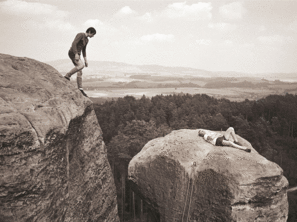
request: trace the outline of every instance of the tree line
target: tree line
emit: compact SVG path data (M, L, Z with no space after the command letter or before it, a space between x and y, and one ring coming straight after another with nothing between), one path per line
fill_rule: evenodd
M184 129L194 129L201 128L213 130L225 130L230 126L234 127L237 134L249 141L258 152L269 160L275 162L281 166L284 171L284 175L288 180L291 187L297 186L297 175L295 169L297 169L297 96L289 94L283 96L277 95L271 95L265 98L255 101L246 100L241 102L235 102L225 99L216 99L204 94L189 95L191 94L182 94L178 95L159 95L149 98L143 96L139 99L129 96L115 100L107 101L102 104L93 104L98 120L103 132L103 137L107 147L109 161L113 168L118 195L119 209L124 209L121 213L131 212L130 205L125 206L125 202L131 202L129 192L123 190L123 182L126 186L127 167L129 162L142 148L149 141L157 137L164 136L173 130ZM289 204L290 208L288 221L297 221L297 196L296 192L289 193ZM123 192L128 192L126 196ZM123 203L124 195L126 199Z

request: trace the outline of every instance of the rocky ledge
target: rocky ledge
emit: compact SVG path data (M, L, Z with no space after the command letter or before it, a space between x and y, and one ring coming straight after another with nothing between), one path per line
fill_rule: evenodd
M116 194L113 178L107 158L106 149L102 137L102 133L90 100L82 96L79 90L61 76L55 69L48 65L28 58L23 58L0 54L0 217L2 222L23 221L67 221L71 222L94 221L119 221L117 213Z
M219 221L264 222L271 221L286 222L288 214L288 206L287 193L288 181L283 175L282 169L276 164L269 161L254 150L249 142L238 136L240 142L253 150L249 153L230 147L214 146L206 142L203 138L198 136L198 130L177 130L164 137L157 138L147 143L141 151L131 160L128 171L130 180L134 190L143 199L148 203L153 210L156 218L160 218L161 222L175 221L208 222Z

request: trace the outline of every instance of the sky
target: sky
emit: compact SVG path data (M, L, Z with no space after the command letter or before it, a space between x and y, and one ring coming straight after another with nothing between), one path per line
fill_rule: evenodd
M138 65L149 64L168 66L190 67L212 71L233 71L249 73L282 73L297 72L297 1L254 0L244 1L179 1L157 0L136 0L132 1L116 0L103 1L99 0L0 0L0 53L32 58L44 62L62 59L68 59L68 51L77 33L86 31L87 27L93 27L97 30L97 34L89 40L87 48L87 60L123 62Z

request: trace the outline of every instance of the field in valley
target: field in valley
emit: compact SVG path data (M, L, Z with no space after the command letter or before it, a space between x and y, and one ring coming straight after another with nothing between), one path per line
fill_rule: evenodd
M183 93L186 94L206 94L213 97L220 99L220 98L224 98L228 99L232 101L242 101L246 99L252 100L256 100L267 96L271 94L284 94L284 90L276 89L258 89L236 88L209 89L207 88L196 88L187 87L183 88L130 88L132 89L126 88L112 88L108 89L106 88L94 90L85 90L89 97L98 98L116 98L123 97L128 95L130 96L134 96L135 98L139 98L143 96L150 97L158 95L170 95Z
M138 98L143 96L150 97L163 94L164 95L184 93L192 94L205 94L219 99L224 98L234 101L242 101L246 99L255 100L265 97L272 94L283 95L287 93L293 94L297 94L297 73L268 73L250 74L234 72L213 72L209 71L184 67L169 67L154 65L134 65L114 62L92 61L92 65L88 69L84 69L83 80L84 89L90 97L99 99L103 101L107 99L123 97L129 95ZM67 60L59 60L51 63L63 76L73 65ZM76 86L75 78L75 74L71 79L72 84Z

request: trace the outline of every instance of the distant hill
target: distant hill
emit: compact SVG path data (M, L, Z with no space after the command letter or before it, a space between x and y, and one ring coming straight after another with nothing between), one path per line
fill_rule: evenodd
M207 78L214 77L220 77L221 75L228 76L248 76L244 73L230 72L228 75L228 72L213 72L205 70L198 69L186 67L171 67L156 65L135 65L124 63L119 62L101 61L89 61L89 67L83 70L88 75L100 75L98 76L105 75L114 74L127 76L134 75L142 75L165 76L176 76L180 77L185 76L192 77L190 76L197 77L203 77ZM48 62L46 62L55 68L62 73L68 72L73 66L73 65L69 59L65 59L61 60L57 60Z
M103 61L93 61L91 60L88 67L84 69L84 77L89 78L93 77L99 78L103 77L110 78L116 77L143 76L155 76L180 77L184 77L191 78L189 77L216 78L220 77L224 78L231 77L240 78L243 80L251 81L252 80L265 78L271 81L275 80L290 81L297 81L297 73L250 73L232 72L234 71L226 72L215 72L187 67L170 67L158 65L136 65L119 62ZM58 60L46 62L55 68L61 73L63 74L69 71L74 66L69 59L64 59L62 60Z

